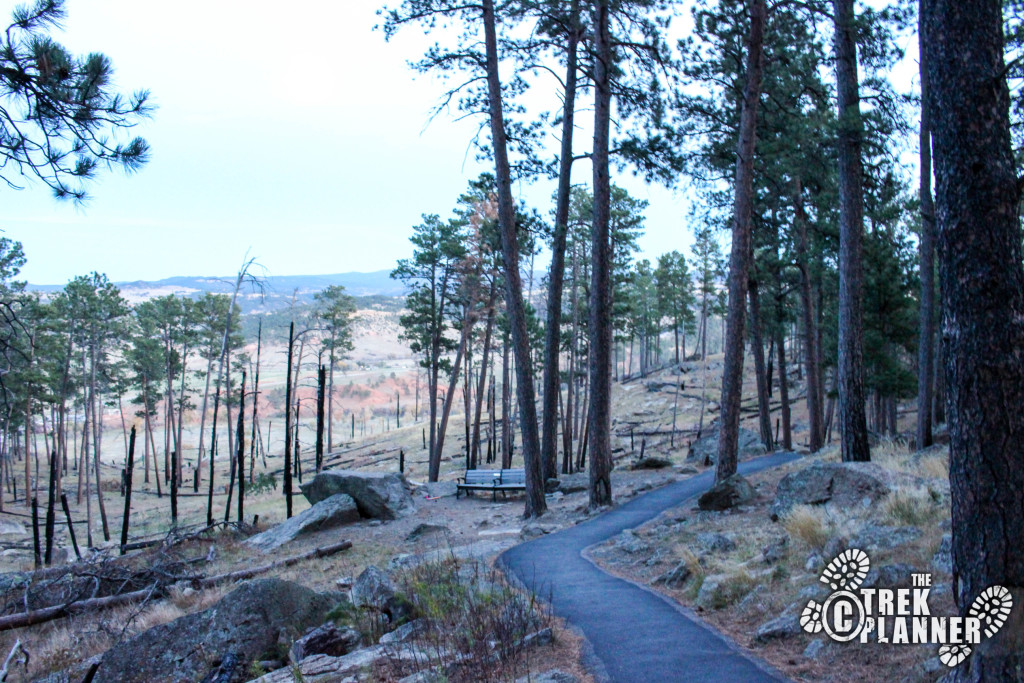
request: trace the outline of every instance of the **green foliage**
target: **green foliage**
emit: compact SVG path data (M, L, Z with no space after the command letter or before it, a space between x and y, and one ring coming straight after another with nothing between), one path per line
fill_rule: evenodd
M36 0L33 4L18 6L13 12L12 23L0 36L0 96L4 101L0 116L0 164L5 170L0 179L16 190L18 176L34 176L49 186L57 198L72 198L79 202L87 197L84 182L94 177L101 164L109 166L117 165L130 172L138 169L148 160L149 148L144 139L136 137L126 142L117 142L115 133L133 127L151 112L148 91L139 91L126 98L112 89L113 66L106 56L95 52L83 57L73 55L48 35L48 31L60 27L66 16L65 0Z

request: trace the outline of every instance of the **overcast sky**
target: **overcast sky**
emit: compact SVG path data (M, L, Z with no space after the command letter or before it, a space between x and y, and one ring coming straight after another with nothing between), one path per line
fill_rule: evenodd
M409 252L408 235L422 213L449 214L465 184L483 170L466 148L478 124L443 116L427 122L444 86L431 76L414 74L405 63L421 54L429 40L411 26L389 43L375 30L377 1L347 0L325 3L259 3L224 0L149 2L121 0L69 0L66 27L55 37L75 53L102 52L112 58L120 91L149 88L159 109L137 130L152 146L152 161L136 176L107 171L90 188L93 199L84 208L53 200L48 189L37 182L18 192L0 187L4 209L0 221L6 236L23 242L29 261L21 276L36 284L59 284L95 269L118 281L185 275L233 274L248 249L273 275L314 274L387 269ZM635 195L651 201L643 249L652 259L667 250L687 248L693 238L684 223L688 207L683 195L627 178L615 178ZM547 215L551 186L516 188L535 206ZM578 163L573 181L589 181L590 165ZM0 0L4 26L15 3Z

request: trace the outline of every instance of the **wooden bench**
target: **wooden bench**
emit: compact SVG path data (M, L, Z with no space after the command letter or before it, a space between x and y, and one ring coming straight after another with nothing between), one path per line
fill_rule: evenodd
M496 496L499 491L504 495L509 491L525 490L525 469L520 468L516 469L504 469L500 470L488 469L467 470L464 476L457 479L457 499L462 491L470 492L480 490L492 492L492 497L496 502Z

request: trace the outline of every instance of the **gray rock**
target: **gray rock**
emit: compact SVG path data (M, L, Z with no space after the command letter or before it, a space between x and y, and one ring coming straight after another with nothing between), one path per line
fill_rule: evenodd
M293 643L291 649L291 659L296 662L301 661L307 657L318 654L334 656L342 656L358 648L362 637L359 631L350 627L338 627L334 623L328 622L314 629Z
M346 494L337 494L321 501L306 510L278 525L246 540L245 544L266 553L275 549L293 540L300 535L334 527L360 520L360 515L354 500Z
M706 464L716 463L717 458L719 435L719 429L716 423L709 433L691 444L686 459L688 461ZM767 450L758 435L744 428L740 428L738 440L738 454L740 459L747 457L764 454Z
M620 535L614 544L617 548L629 554L636 554L646 552L650 550L650 545L636 536L632 529L626 529Z
M868 525L861 529L859 533L851 540L850 547L866 550L892 549L910 542L920 537L922 533L919 528L909 526L897 527L878 525Z
M818 659L825 647L825 644L824 640L819 638L811 641L806 647L803 652L803 656L809 659L814 660Z
M523 638L521 646L525 648L530 647L547 645L553 643L553 631L549 626L534 633L532 633Z
M717 552L728 552L736 549L736 543L730 535L722 533L704 532L697 535L696 540L698 544L708 551Z
M698 505L701 510L725 510L749 501L756 497L756 492L747 480L739 474L735 474L712 487L698 498Z
M545 481L545 493L553 493L558 491L561 483L559 479L555 478L547 478Z
M631 463L630 468L631 470L654 469L661 469L671 467L672 463L668 458L657 456L647 456Z
M380 662L421 662L428 661L429 654L415 648L396 648L386 645L377 645L353 651L341 657L334 657L327 655L311 655L297 665L298 676L292 667L285 667L256 679L257 683L294 683L297 679L308 683L352 683L367 680L365 672L370 671Z
M429 621L423 618L419 618L396 627L396 629L381 636L379 642L383 644L403 643L413 639L420 635L427 632L429 628Z
M933 557L931 563L932 568L936 571L948 574L952 574L952 561L951 534L943 534L939 547Z
M413 500L408 490L408 485L403 475L398 473L364 472L341 470L326 470L317 475L310 481L301 485L301 490L312 505L341 492L353 498L362 516L374 519L390 520L412 513L415 509Z
M579 683L579 679L575 676L557 669L553 669L538 674L526 676L517 679L515 683Z
M531 522L523 526L520 535L522 539L531 539L551 533L556 528L549 525L541 524L537 522Z
M793 604L779 616L760 625L755 632L754 641L760 644L764 644L773 640L785 639L797 635L802 632L799 622L798 613Z
M719 609L729 605L745 596L753 586L740 580L733 576L722 574L707 575L702 583L696 599L696 605L703 609Z
M784 560L788 555L788 537L784 536L768 544L762 548L762 555L765 562L769 564L773 564Z
M831 502L848 507L862 504L865 500L872 502L889 493L890 488L885 482L886 474L878 464L859 462L835 463L824 463L820 462L787 475L779 482L775 499L771 507L771 518L775 522L796 504L818 505Z
M429 482L422 484L418 491L432 498L455 497L457 492L457 486L455 481L439 481L437 482Z
M674 468L677 473L682 474L695 474L699 471L697 468L691 465L681 465Z
M450 530L448 526L426 523L419 523L406 537L405 541L415 541L426 536L430 535L447 534Z
M107 681L129 683L162 680L199 680L230 653L244 663L264 658L265 653L276 651L281 640L297 636L311 627L324 623L327 613L343 598L338 594L319 594L301 585L279 579L262 579L243 583L209 609L156 626L108 650L102 657L94 679L95 683ZM232 680L244 680L245 667L239 667Z
M350 591L352 604L357 607L375 610L385 615L392 624L398 623L414 617L414 606L398 594L393 583L385 572L371 564L357 578Z
M561 475L559 488L563 493L568 494L587 491L589 488L589 475L586 473L576 473L578 474Z
M663 584L668 587L673 588L683 585L691 577L692 573L689 567L685 561L681 561L675 568L655 578L652 583L657 584Z
M865 588L911 588L912 574L921 572L916 568L908 564L897 563L870 569L860 587Z

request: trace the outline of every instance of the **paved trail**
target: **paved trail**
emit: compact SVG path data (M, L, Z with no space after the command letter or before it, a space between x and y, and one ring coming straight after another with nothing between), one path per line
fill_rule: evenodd
M624 529L636 527L709 488L713 478L712 470L638 497L587 522L512 548L501 555L498 562L537 594L552 603L555 613L571 622L583 632L603 666L608 679L615 683L657 683L677 681L717 683L778 682L786 678L750 657L668 599L648 589L610 575L582 556L583 550L619 534ZM740 463L740 472L747 475L799 458L793 453L779 453Z

